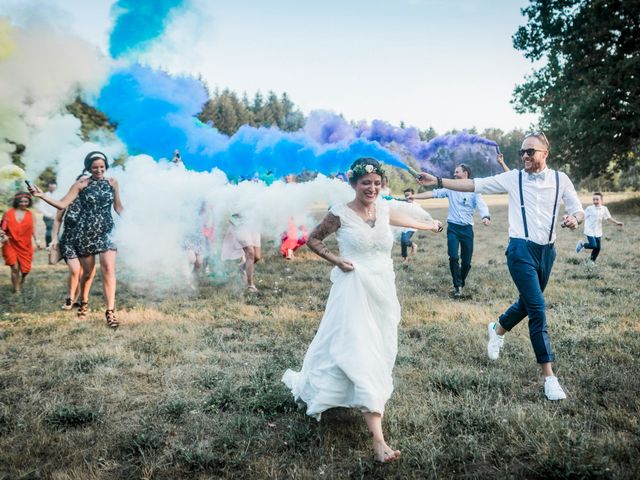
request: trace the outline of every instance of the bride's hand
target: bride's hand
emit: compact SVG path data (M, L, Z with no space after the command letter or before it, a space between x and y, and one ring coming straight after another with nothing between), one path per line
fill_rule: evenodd
M353 265L350 261L340 258L336 264L336 266L346 273L354 270L354 266Z

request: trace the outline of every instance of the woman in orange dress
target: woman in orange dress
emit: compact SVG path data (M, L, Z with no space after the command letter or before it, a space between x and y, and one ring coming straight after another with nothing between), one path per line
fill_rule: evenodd
M29 209L32 205L32 196L25 192L20 192L15 195L12 208L5 213L1 222L1 228L7 238L2 247L2 252L5 262L11 269L11 279L14 293L19 293L22 285L31 268L34 251L32 237L38 249L41 247L36 237L35 225L33 221L33 216Z

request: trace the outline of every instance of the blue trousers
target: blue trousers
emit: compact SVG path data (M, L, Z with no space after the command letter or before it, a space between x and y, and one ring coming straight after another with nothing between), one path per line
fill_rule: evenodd
M552 362L554 359L547 330L546 313L546 306L543 293L549 279L556 256L556 251L554 245L540 245L526 240L511 238L506 253L509 272L519 292L519 299L512 305L499 318L500 325L508 332L528 315L529 319L529 333L532 346L538 363Z
M586 236L588 243L583 244L585 249L592 249L591 255L591 259L594 263L599 254L601 250L601 237Z
M408 254L407 249L407 248L412 246L413 245L412 238L415 232L413 231L405 231L401 233L401 257L406 258Z
M45 245L48 247L52 240L52 231L54 222L54 218L50 218L46 217L43 216L43 220L45 224Z
M450 269L454 287L464 287L466 278L471 268L471 261L473 252L474 240L473 225L461 225L450 222L447 223L447 241Z

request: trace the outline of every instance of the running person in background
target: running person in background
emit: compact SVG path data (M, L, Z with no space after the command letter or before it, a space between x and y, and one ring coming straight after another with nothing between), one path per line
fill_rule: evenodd
M86 318L91 284L90 279L95 266L95 255L99 255L102 275L104 296L106 303L105 319L108 326L114 329L120 326L114 314L116 287L115 264L117 249L111 237L114 224L111 212L112 208L121 215L124 209L120 199L119 186L116 179L104 177L109 166L106 154L95 151L89 153L84 159L84 171L90 172L90 177L81 179L75 182L65 196L59 201L54 200L32 185L30 192L59 209L66 209L76 198L80 198L80 212L71 242L78 256L82 269L82 275L80 284L81 300L78 309L78 317L82 319Z
M23 284L31 269L34 252L32 239L38 249L42 247L37 239L35 224L32 213L29 209L32 205L32 196L25 192L20 192L15 195L12 206L3 216L0 225L4 239L2 246L2 253L6 265L11 268L11 280L14 293L20 293Z
M453 285L453 297L461 297L471 265L474 245L473 217L475 210L479 211L483 225L490 226L490 212L480 193L468 192L460 192L444 188L439 188L414 195L414 199L447 198L449 202L449 208L447 222L447 242L449 262ZM471 179L473 175L469 166L461 164L456 167L453 175L455 179Z
M403 265L408 265L408 249L410 249L412 255L416 253L418 248L417 244L411 239L417 230L412 228L405 228L401 234L401 255L403 259ZM412 216L420 218L425 221L431 221L432 219L431 215L418 204L414 202L415 191L411 188L408 188L403 191L406 203L411 206L412 210L416 213Z
M594 192L592 198L593 204L585 209L584 235L588 238L586 243L581 240L577 241L576 250L577 254L584 249L591 249L590 261L595 262L601 250L601 238L603 234L602 227L603 219L618 226L623 227L624 223L616 220L611 215L608 209L604 204L603 195L599 192Z
M242 282L247 285L247 290L253 293L258 292L254 279L255 265L262 257L261 248L261 236L259 227L251 225L248 220L239 213L236 213L231 216L228 229L223 241L221 252L221 259L226 260L241 259L240 267Z
M54 221L57 212L56 208L43 201L39 201L36 206L36 207L43 217L43 221L45 225L45 246L49 247L52 241L52 233ZM47 193L53 197L57 188L57 184L54 180L47 183Z

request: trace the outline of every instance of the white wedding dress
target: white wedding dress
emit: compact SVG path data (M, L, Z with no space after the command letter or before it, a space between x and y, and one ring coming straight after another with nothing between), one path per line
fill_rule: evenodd
M385 404L393 391L392 371L397 353L397 328L400 318L400 306L397 298L391 253L393 238L389 222L390 201L380 200L376 203L376 222L373 229L345 204L332 207L329 211L340 218L341 225L336 234L341 257L353 262L354 271L344 273L336 266L331 272L332 286L324 314L317 332L305 356L301 372L286 370L282 380L292 392L295 399L307 403L307 414L319 420L322 412L333 407L354 407L366 412L383 413Z

